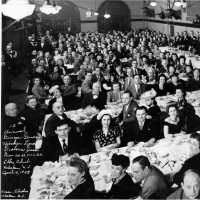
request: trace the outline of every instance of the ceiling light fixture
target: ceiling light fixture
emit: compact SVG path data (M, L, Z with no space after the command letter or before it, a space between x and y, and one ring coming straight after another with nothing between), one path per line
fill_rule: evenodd
M98 12L94 12L94 16L98 16L100 14Z
M185 0L177 0L174 4L176 7L181 8L179 7L186 8L187 6L187 4Z
M155 1L151 1L150 4L150 6L154 7L157 6L157 2Z
M35 8L35 5L31 4L29 4L29 0L21 0L16 2L16 0L7 0L9 1L5 4L2 4L2 11L3 15L7 16L18 21L28 16L32 15Z
M62 7L55 4L55 1L52 6L49 1L50 0L46 0L48 1L45 1L42 7L40 7L40 11L48 15L51 14L57 14L62 8Z
M106 19L108 19L112 16L110 14L106 13L105 12L104 17Z

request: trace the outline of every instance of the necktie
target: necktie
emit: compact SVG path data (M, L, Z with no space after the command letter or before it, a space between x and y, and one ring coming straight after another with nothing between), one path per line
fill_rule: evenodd
M128 87L129 87L131 82L131 78L129 76L128 81Z
M62 140L63 144L63 151L65 155L68 151L68 148L65 142L65 139Z

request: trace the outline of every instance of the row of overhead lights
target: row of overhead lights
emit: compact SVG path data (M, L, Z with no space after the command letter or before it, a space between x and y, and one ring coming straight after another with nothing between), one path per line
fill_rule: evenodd
M175 0L174 5L179 8L182 8L180 7L185 8L187 7L187 5L186 0ZM150 4L150 6L155 7L157 6L157 2L155 1L151 1Z
M86 12L86 17L89 18L93 16L97 16L100 14L98 12L92 11L88 9ZM106 19L108 19L112 16L108 13L106 13L102 16Z
M28 16L32 15L34 11L36 6L34 4L30 4L29 1L30 0L18 0L16 4L16 0L8 0L7 3L3 4L2 5L2 12L4 15L9 17L18 21ZM48 15L51 14L57 14L62 8L62 7L55 4L55 2L52 4L50 4L50 0L46 0L43 5L39 8L41 12L42 12ZM86 17L98 16L99 14L99 13L95 11L91 11L89 8L86 12ZM112 16L108 13L105 13L104 16L105 19L108 19Z

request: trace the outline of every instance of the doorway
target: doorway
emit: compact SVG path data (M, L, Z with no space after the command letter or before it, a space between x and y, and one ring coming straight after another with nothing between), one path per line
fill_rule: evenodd
M107 0L101 4L98 10L99 14L98 19L98 31L101 32L106 32L114 30L127 31L129 31L131 27L130 16L130 11L127 5L123 1L119 0ZM105 13L109 13L111 16L109 19L105 19L104 16Z

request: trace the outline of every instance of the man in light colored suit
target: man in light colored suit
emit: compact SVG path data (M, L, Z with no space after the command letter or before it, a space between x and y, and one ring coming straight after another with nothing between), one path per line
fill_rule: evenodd
M83 82L81 86L81 94L84 95L92 92L92 73L91 72L87 72L86 77L85 75L85 80Z
M132 73L132 69L128 68L127 70L127 74L128 76L125 80L125 90L127 90L131 91L132 95L134 99L139 99L142 93L145 92L146 88L145 84L144 84L141 82L140 75L136 74L133 79L131 75Z
M142 188L141 193L141 198L144 199L165 199L169 194L170 188L168 183L165 177L161 171L155 167L151 165L147 157L143 156L139 156L135 158L134 158L132 162L132 166L131 169L133 176L133 180L134 178L135 182L140 183Z

